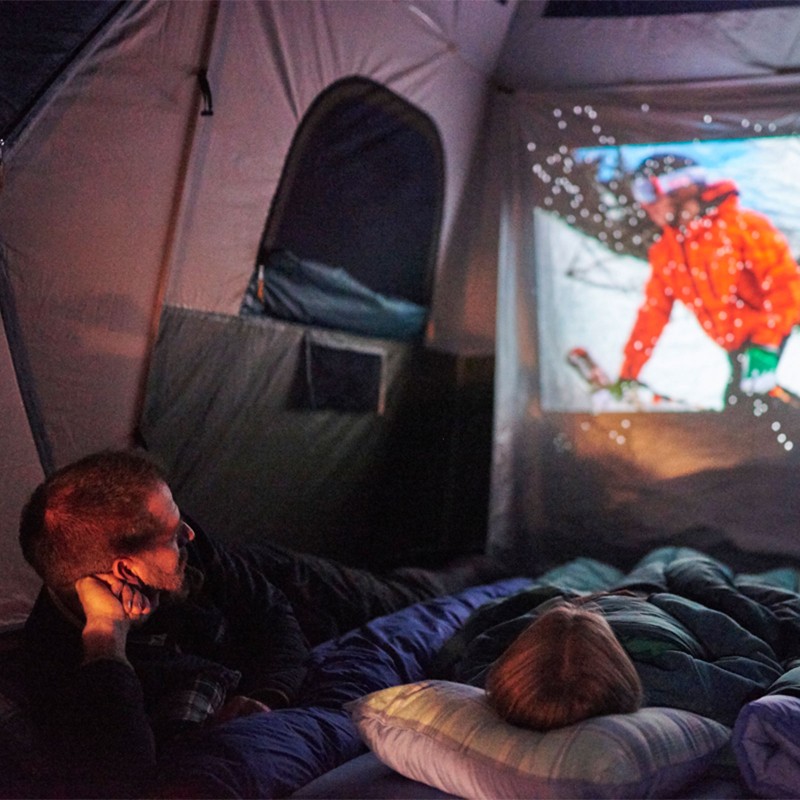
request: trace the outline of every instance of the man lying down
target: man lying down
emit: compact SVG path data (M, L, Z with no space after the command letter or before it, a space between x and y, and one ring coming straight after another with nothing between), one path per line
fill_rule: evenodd
M499 577L487 559L468 559L439 572L407 567L382 576L270 545L229 548L215 542L181 515L160 468L144 454L133 451L108 451L89 456L57 471L35 490L21 515L20 540L23 554L45 583L25 627L28 687L31 710L63 777L62 792L74 796L142 796L154 780L159 747L171 738L236 717L294 705L311 646L400 607Z
M800 658L800 595L738 575L716 560L685 548L675 559L673 547L655 551L618 585L606 591L582 593L545 583L480 608L446 644L439 656L436 676L484 687L490 704L507 722L543 732L599 715L632 712L642 706L667 706L690 711L732 727L742 706L766 693Z

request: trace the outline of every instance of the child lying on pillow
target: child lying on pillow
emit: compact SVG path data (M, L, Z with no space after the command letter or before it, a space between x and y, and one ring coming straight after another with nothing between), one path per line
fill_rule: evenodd
M585 605L562 603L541 613L512 643L490 669L486 681L487 699L501 717L513 724L541 731L564 727L594 716L634 712L640 707L643 695L641 680L633 664L601 612Z
M487 689L492 706L508 721L536 730L549 730L598 715L634 711L640 706L665 706L693 712L731 727L743 705L764 694L785 669L787 660L799 655L800 595L760 585L737 583L723 565L700 555L668 563L661 586L627 586L589 595L551 585L532 588L478 611L448 646L450 662L436 677L469 683Z

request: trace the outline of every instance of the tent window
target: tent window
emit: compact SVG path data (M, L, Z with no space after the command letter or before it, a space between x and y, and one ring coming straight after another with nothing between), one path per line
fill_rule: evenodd
M313 263L312 273L321 265L353 282L383 301L406 303L426 308L430 300L433 268L437 252L443 200L444 171L442 147L438 131L429 117L383 86L363 78L347 78L332 85L316 98L297 131L265 226L254 275L241 311L252 314L260 303L262 314L264 304L258 300L259 266L269 271L270 259L278 251L297 259Z

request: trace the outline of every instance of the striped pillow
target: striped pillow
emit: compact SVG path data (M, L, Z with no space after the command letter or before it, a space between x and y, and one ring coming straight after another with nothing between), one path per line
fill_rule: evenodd
M635 713L598 717L544 734L505 723L488 705L483 689L462 684L430 680L398 686L368 694L348 707L364 741L384 763L407 777L464 798L620 798L669 797L703 773L730 738L729 728L688 711L656 707L644 708Z

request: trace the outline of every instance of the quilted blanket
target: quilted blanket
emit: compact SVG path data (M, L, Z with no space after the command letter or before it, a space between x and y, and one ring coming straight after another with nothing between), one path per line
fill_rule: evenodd
M732 745L741 774L748 787L759 796L768 798L800 796L800 688L800 666L787 671L771 688L768 694L747 704L739 714L732 734Z
M797 572L789 569L754 575L737 574L719 562L688 548L664 548L652 552L627 574L593 559L577 559L535 579L512 579L423 603L369 623L316 648L300 707L235 720L182 743L165 757L160 793L167 797L286 797L367 751L347 708L352 701L386 687L437 676L480 685L486 668L530 619L541 601L571 593L599 593L625 589L648 598L609 596L610 611L617 616L615 627L643 673L648 705L683 707L732 726L741 712L749 714L750 723L733 742L740 769L752 791L769 797L777 782L765 783L770 774L795 797L800 786L800 754L791 742L800 722L800 681L793 685L792 659L800 653L800 600ZM755 704L793 700L792 715L782 727L767 721L767 710ZM790 691L795 684L798 697L768 693Z
M535 615L537 607L552 598L599 592L595 601L638 668L644 686L646 706L667 706L697 713L731 727L744 705L768 692L800 653L800 595L795 593L796 576L791 570L779 574L737 575L725 565L697 551L686 548L661 548L650 553L628 575L593 561L568 564L542 577L531 588L481 609L445 646L435 667L437 676L482 686L487 669Z
M649 704L699 708L710 717L735 723L732 743L739 771L753 794L767 797L800 796L800 747L795 733L800 727L800 636L799 573L790 569L752 575L739 574L699 552L680 547L654 550L628 574L592 559L578 559L538 577L511 579L422 603L374 621L315 648L300 707L237 719L181 741L161 759L160 797L286 797L367 751L347 706L374 691L438 676L479 685L486 667L528 621L541 601L563 594L605 592L623 588L648 598L609 599L618 618L616 629L645 673ZM27 738L18 736L20 715L12 703L0 739L0 754L10 753L4 769L9 796L24 796L9 782L31 759ZM13 687L5 686L3 696L14 699ZM666 640L678 654L669 656ZM35 777L36 763L25 772Z

